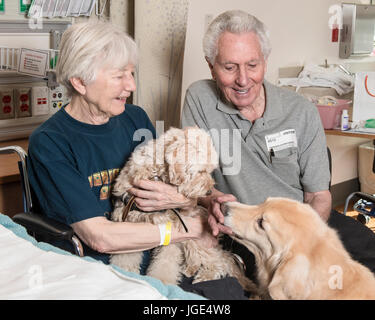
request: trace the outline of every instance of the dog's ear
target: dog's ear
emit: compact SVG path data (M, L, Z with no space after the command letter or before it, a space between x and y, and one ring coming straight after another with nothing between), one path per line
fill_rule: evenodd
M179 191L189 198L197 198L206 196L208 191L212 190L214 186L215 183L213 179L208 173L204 172L199 172L194 175L194 177L186 177L184 183L180 185Z
M311 293L314 284L314 280L312 276L311 267L308 258L304 255L299 254L292 258L282 262L274 274L268 288L270 296L276 300L296 299L301 300L307 299Z

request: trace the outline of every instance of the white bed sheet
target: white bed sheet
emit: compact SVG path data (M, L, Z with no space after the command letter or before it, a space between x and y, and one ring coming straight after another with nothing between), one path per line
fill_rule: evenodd
M119 299L162 300L166 299L158 290L145 281L129 277L122 274L109 265L97 262L87 261L75 256L63 255L53 252L47 252L35 246L31 243L17 236L11 231L0 225L0 299Z

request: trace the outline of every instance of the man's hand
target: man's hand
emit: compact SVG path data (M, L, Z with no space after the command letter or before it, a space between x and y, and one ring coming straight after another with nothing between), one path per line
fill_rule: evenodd
M221 210L221 204L227 202L237 201L234 195L230 194L223 194L217 197L212 197L208 209L209 216L208 218L208 222L212 230L213 236L217 236L220 232L225 233L231 235L232 233L232 229L224 225L224 216Z

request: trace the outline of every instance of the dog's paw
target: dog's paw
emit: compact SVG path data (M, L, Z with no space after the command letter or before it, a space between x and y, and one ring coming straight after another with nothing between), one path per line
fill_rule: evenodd
M193 281L192 282L193 284L205 281L216 280L220 279L226 275L223 274L210 272L210 271L203 270L201 269L195 276Z
M200 266L196 265L190 265L185 268L184 272L183 272L186 277L192 277L197 273L200 268Z

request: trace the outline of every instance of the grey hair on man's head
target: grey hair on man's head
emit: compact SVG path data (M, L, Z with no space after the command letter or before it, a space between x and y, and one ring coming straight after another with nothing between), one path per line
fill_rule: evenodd
M71 97L76 91L69 80L74 77L80 78L86 84L95 80L97 71L102 67L117 69L121 69L129 64L136 65L138 59L137 46L133 39L125 32L120 28L108 22L99 21L91 22L92 21L74 24L65 31L60 42L58 60L56 68L57 81L67 88L68 93Z
M211 64L214 64L218 51L218 41L221 34L225 32L229 32L237 34L250 32L254 32L258 36L264 58L267 59L271 51L271 47L268 30L262 22L252 15L240 10L231 10L223 13L216 17L210 24L207 29L203 39L203 48L205 56Z

